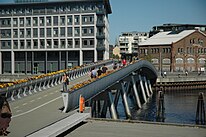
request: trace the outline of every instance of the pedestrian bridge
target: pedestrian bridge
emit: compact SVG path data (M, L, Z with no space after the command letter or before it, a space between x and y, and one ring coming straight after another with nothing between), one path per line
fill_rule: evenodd
M81 94L85 98L87 105L92 107L92 117L106 117L107 111L109 107L110 113L112 118L117 119L118 117L117 104L121 95L123 102L126 116L130 119L131 115L130 108L128 104L128 96L133 99L133 101L137 108L141 108L142 104L146 103L148 98L153 94L152 85L156 82L157 76L156 70L152 64L147 61L143 60L138 60L133 62L122 68L115 70L109 70L109 73L98 78L83 82L74 88L71 88L69 92L63 92L62 95L64 107L63 112L67 112L73 110L77 108L79 104L79 98ZM0 87L0 94L6 96L10 100L14 101L17 99L31 95L37 92L42 91L55 86L62 84L62 77L65 72L69 74L70 81L88 75L92 67L98 68L103 66L105 64L110 67L114 62L113 60L108 60L83 66L73 68L36 76L26 79L19 80L12 83L6 83L6 86Z
M88 84L83 84L78 88L72 91L64 92L62 94L64 104L64 108L63 112L67 112L74 109L78 107L79 103L79 99L80 95L84 97L86 102L88 106L91 106L92 110L92 117L106 117L107 109L109 108L112 119L118 119L117 104L121 95L123 103L125 109L125 113L128 118L132 117L131 116L130 108L128 102L128 96L133 99L137 108L141 108L143 104L147 102L147 98L148 98L153 94L152 88L152 84L156 83L157 75L156 70L152 64L147 61L143 60L139 60L132 63L120 69L115 70L110 72L104 76L96 79L89 82L85 82Z

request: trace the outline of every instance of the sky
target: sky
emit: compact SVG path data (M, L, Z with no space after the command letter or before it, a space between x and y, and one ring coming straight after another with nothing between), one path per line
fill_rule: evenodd
M115 44L115 41L122 32L129 32L133 31L144 32L149 32L152 28L154 26L160 25L168 23L194 24L202 24L206 25L206 0L110 0L110 2L112 10L112 14L109 15L109 19L110 27L109 29L110 33L110 44ZM3 3L13 2L13 0L0 0L0 4Z

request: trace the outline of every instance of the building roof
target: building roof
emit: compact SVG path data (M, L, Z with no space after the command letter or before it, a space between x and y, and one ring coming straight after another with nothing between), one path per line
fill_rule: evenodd
M88 2L103 2L103 4L104 4L108 14L111 14L112 13L111 4L110 6L110 1L108 0L60 0L46 1L42 0L41 2L37 0L37 2L30 2L32 3L27 2L23 3L25 2L21 3L6 3L0 4L0 8L16 8L16 6L25 6L23 7L32 6L37 6L42 5L46 6L51 4L52 5L56 5L68 3ZM30 0L33 1L35 0Z
M196 31L197 30L186 30L178 32L170 31L164 32L160 32L146 40L146 41L139 43L139 46L152 45L169 45L178 41L182 39L187 36Z

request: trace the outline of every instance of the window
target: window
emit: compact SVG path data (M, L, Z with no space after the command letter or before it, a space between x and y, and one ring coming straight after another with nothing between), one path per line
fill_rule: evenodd
M88 45L87 42L87 40L84 40L83 43L84 45Z
M26 47L27 49L31 49L31 40L27 40L26 43Z
M75 24L79 24L79 16L76 15L74 18Z
M44 28L40 28L40 37L45 37Z
M94 34L94 28L90 28L89 30L89 34Z
M18 42L19 41L15 40L13 42L13 47L14 49L18 49Z
M53 25L56 26L58 25L58 16L54 16L53 19Z
M47 37L51 37L51 28L47 28Z
M19 19L15 18L13 20L13 25L14 27L18 26L18 20Z
M183 63L183 59L181 58L176 58L176 64L182 64Z
M18 31L19 30L15 29L13 31L13 37L16 38L18 37Z
M171 62L171 60L169 59L163 59L163 63L166 64L170 64Z
M87 34L87 28L83 28L83 34Z
M24 18L20 18L20 26L24 26Z
M38 30L39 29L35 28L33 30L33 37L38 37Z
M39 18L35 17L33 19L33 25L36 26L38 25L38 19Z
M45 44L44 39L41 39L40 42L40 48L45 48Z
M72 39L68 39L67 41L68 45L67 43L68 47L68 48L72 48L73 43Z
M54 37L58 37L58 28L54 28L53 31L53 35Z
M159 60L158 62L158 59L155 59L155 58L151 60L152 62L152 64L158 64Z
M33 48L36 49L38 48L38 40L33 40Z
M90 40L90 45L94 45L94 40Z
M205 64L205 58L200 58L199 61L200 62L198 63Z
M31 19L30 18L26 18L26 26L31 26Z
M58 48L58 44L59 46L58 41L57 39L56 39L53 40L54 46L54 48Z
M72 27L68 27L67 30L67 36L70 37L72 36Z
M75 36L79 36L80 32L80 29L77 27L76 26L74 32Z
M46 20L47 25L49 25L50 27L51 23L51 17L47 17Z
M20 49L24 49L25 47L24 48L25 44L24 46L24 40L21 40L20 43Z
M24 36L24 29L20 29L20 37L23 38Z
M72 16L67 16L67 23L68 25L72 25Z
M44 17L40 17L40 26L44 26Z
M61 17L60 18L60 23L61 25L65 25L65 17L63 16Z
M187 61L187 63L191 64L195 63L195 60L192 58L188 58Z
M65 36L65 28L63 27L61 28L60 29L60 34L61 36Z

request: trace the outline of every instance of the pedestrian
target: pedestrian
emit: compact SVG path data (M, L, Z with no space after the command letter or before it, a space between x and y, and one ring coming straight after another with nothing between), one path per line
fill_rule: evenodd
M185 74L187 77L188 75L188 71L186 69Z
M165 70L164 73L164 77L168 76L167 75Z
M97 71L97 76L100 76L102 73L101 67L99 67L99 69Z
M117 68L117 63L115 63L113 67L114 70L118 69Z
M69 77L66 72L65 74L64 72L63 78L62 76L63 84L63 90L65 93L68 89L67 87L69 84Z
M9 122L10 124L12 114L11 111L8 101L5 99L7 98L0 95L0 136L6 136L11 132L7 131L8 126L9 128Z
M102 68L102 73L106 73L106 72L108 69L105 64L104 64Z
M97 73L94 66L93 68L92 66L91 71L90 77L92 78L96 78Z
M123 59L122 62L122 66L126 66L127 62L126 59Z

